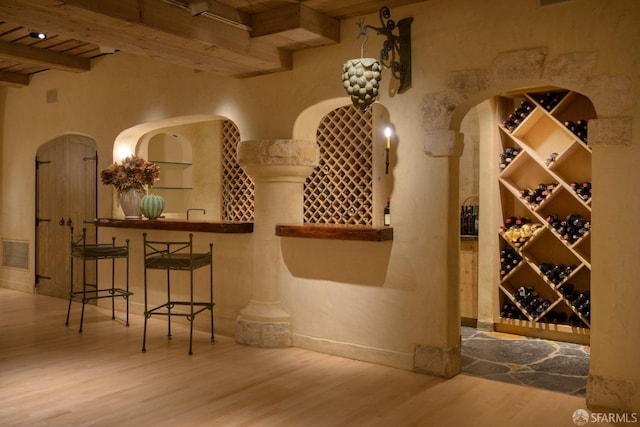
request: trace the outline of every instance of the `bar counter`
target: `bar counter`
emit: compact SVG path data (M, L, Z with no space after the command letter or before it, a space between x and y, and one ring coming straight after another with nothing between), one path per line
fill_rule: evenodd
M179 231L206 232L211 233L253 233L253 222L211 221L188 221L180 219L164 219L162 218L153 220L145 219L126 219L98 218L93 221L93 224L99 227L105 227L135 229L147 229L156 230Z

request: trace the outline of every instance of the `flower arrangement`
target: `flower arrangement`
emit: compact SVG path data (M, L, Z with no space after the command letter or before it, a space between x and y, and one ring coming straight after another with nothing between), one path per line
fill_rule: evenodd
M108 168L102 171L100 176L103 184L108 185L114 185L119 194L128 189L137 189L144 190L148 187L151 187L155 181L159 179L159 168L156 164L135 155L124 158L121 164L115 163L111 164Z

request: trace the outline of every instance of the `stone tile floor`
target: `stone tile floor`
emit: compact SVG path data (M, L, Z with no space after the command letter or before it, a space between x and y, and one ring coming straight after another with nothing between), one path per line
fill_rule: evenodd
M473 328L462 326L462 372L469 375L504 382L552 390L576 396L585 396L586 384L589 366L590 350L588 346L576 344L552 341L493 332L479 331Z

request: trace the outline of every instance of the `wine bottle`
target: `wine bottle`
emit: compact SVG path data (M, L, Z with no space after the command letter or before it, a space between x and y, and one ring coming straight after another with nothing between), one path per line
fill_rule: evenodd
M534 205L539 205L550 195L553 190L558 184L556 183L540 183L535 189L527 188L521 191L521 196L525 202Z
M576 127L577 129L576 134L581 140L583 142L586 144L588 143L588 134L587 121L585 120L580 120L576 121Z
M478 235L479 229L479 205L474 205L472 208L473 228L474 235Z
M534 108L534 105L527 101L522 101L518 107L509 115L507 119L502 122L504 127L510 132L513 132L518 126L531 112Z
M386 205L384 209L384 226L389 226L391 225L391 221L390 202L390 196L388 196Z
M519 153L520 152L516 149L509 147L507 147L503 152L499 154L500 160L501 158L500 164L500 168L503 169L507 167L514 159Z

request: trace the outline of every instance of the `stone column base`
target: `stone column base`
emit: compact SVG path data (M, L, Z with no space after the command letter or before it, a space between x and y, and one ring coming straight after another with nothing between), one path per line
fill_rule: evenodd
M264 348L283 348L292 346L292 331L290 322L278 322L260 321L245 319L240 315L236 320L236 326L235 339L238 344Z
M495 332L495 323L491 321L487 322L478 320L477 324L476 329L480 331L491 332Z
M631 380L620 379L591 374L589 374L587 382L587 388L586 399L587 407L593 411L612 412L637 412L639 408L637 403L640 399L639 387Z
M416 345L414 363L414 372L447 378L453 377L461 372L461 349L459 345L454 347L444 348L433 346Z

